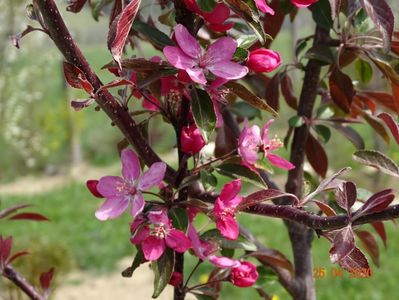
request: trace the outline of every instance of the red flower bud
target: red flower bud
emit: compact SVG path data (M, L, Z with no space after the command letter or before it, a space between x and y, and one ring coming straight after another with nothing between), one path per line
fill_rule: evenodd
M88 180L86 183L86 185L89 190L92 194L93 195L98 198L105 198L98 192L97 187L99 181L97 180Z
M183 152L187 154L195 154L199 152L205 145L205 142L201 134L199 129L193 124L182 129L181 138L181 147Z
M176 287L181 283L183 279L183 275L181 273L177 272L173 272L171 278L169 282L169 284Z
M246 64L248 68L257 73L270 72L277 68L281 63L280 53L271 50L262 48L263 49L257 49L250 52L248 60Z
M230 280L232 284L238 287L249 287L253 285L254 285L258 278L258 273L256 269L256 266L249 262L245 261L240 263L237 267L233 267L231 273Z

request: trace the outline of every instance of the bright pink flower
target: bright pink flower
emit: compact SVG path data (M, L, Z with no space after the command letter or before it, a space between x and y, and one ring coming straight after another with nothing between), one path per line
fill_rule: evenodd
M266 0L255 0L255 2L258 8L259 9L263 12L268 14L273 15L275 14L274 10L267 4Z
M233 267L231 272L230 279L233 284L234 285L240 287L249 287L255 284L259 276L255 265L247 261L243 261L245 262L240 262L240 265Z
M219 77L230 80L244 77L248 72L248 68L232 61L231 60L237 48L237 44L235 40L229 37L224 37L220 38L210 45L205 53L201 50L200 44L188 31L183 25L178 24L175 29L175 37L178 47L168 46L164 48L163 52L169 63L178 69L185 70L193 81L200 84L206 84L207 82L205 75L208 71Z
M314 3L315 3L319 0L291 0L292 4L297 7L300 8L305 8L313 4Z
M238 143L238 152L242 160L242 164L252 169L256 169L253 167L258 159L258 151L263 152L265 156L269 161L270 163L279 168L289 170L296 168L292 163L277 155L270 153L273 151L283 147L283 143L277 138L269 139L268 136L268 130L270 126L274 120L272 118L263 126L261 134L258 125L254 125L248 129L248 123L245 119L244 127L240 135Z
M181 148L184 153L193 155L194 154L198 153L205 145L206 144L202 136L200 131L195 124L191 124L193 125L186 126L182 129L181 136Z
M234 240L238 238L239 233L238 224L235 218L237 211L236 212L237 207L242 200L242 199L238 194L241 189L241 179L236 179L230 183L226 184L223 188L219 197L215 201L213 213L216 218L216 228L220 231L221 235L229 239Z
M145 191L156 186L163 180L166 169L166 164L162 162L155 163L145 172L140 176L141 170L139 160L134 152L129 149L124 149L121 154L122 168L122 177L116 176L106 176L101 178L98 183L97 188L98 192L107 199L96 212L96 217L100 220L114 219L121 215L127 208L130 202L131 204L131 215L134 217L138 215L143 209L145 204L141 191Z
M202 11L196 2L196 0L184 0L186 7L193 12L201 16L204 20L206 24L211 30L219 32L223 32L231 29L234 25L234 23L225 23L230 16L230 9L226 4L222 3L218 3L215 7L210 13Z
M280 66L281 62L280 53L267 49L261 48L263 49L257 49L250 52L248 60L246 64L249 69L257 73L270 72L274 70Z
M131 227L132 236L130 241L134 244L140 244L145 258L150 261L156 260L161 257L167 247L171 248L180 253L183 253L191 247L191 242L182 231L175 229L167 215L166 210L162 209L163 210L154 210L149 212L147 216L147 220L142 217L136 219L133 223Z
M183 280L183 276L182 273L178 272L173 272L171 277L169 281L169 284L175 287L179 286L179 285L182 281Z

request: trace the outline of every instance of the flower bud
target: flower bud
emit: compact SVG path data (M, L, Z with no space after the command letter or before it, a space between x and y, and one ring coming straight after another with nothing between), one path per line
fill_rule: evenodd
M205 142L201 134L199 129L193 124L194 125L187 126L182 129L181 138L181 147L183 152L187 154L195 154L199 152L205 145Z
M310 6L312 4L317 2L319 0L291 0L292 4L297 7L300 8L304 8Z
M182 282L183 278L183 275L181 273L177 272L173 272L169 282L169 284L175 287L180 286L178 285Z
M89 190L92 194L94 196L98 198L104 198L99 192L97 189L97 186L99 182L98 180L87 180L86 185Z
M280 66L281 62L280 53L267 49L263 48L261 49L257 49L250 52L248 60L246 64L248 68L257 73L270 72Z
M253 285L254 285L258 278L258 273L256 269L256 266L249 262L245 261L241 263L237 266L232 268L230 279L233 285L237 286L238 287L249 287Z

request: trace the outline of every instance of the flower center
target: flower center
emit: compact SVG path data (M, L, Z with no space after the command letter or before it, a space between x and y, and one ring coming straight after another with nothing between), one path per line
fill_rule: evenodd
M235 209L231 208L226 208L221 212L220 217L223 221L224 220L228 217L233 217L234 219L235 215Z
M157 224L156 226L155 224L150 233L151 235L161 239L165 239L169 232L169 229L163 224Z

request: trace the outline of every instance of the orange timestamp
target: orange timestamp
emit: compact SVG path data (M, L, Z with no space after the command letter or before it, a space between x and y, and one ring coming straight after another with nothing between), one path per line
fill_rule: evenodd
M343 269L339 267L333 267L329 269L322 267L315 267L313 270L313 278L316 279L321 279L332 278L334 279L339 278L343 278L345 277L353 279L360 278L368 278L372 276L372 272L371 268L352 268L347 271L349 272L347 272Z

